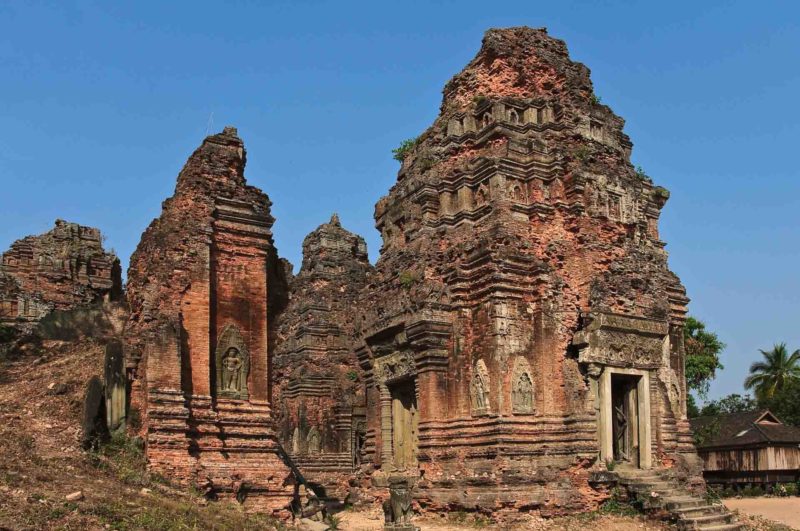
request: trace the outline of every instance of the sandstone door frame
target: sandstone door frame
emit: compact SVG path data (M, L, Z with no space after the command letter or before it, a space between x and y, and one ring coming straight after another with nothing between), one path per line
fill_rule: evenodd
M391 420L391 438L392 464L395 469L402 470L417 467L417 436L419 417L418 397L416 395L416 383L414 378L404 378L387 385L391 398L390 416Z
M651 435L650 373L645 370L620 368L605 366L600 376L599 395L599 415L598 434L600 446L600 457L605 463L614 460L612 385L612 375L632 376L637 378L636 386L637 418L638 437L639 445L638 468L647 469L652 468Z

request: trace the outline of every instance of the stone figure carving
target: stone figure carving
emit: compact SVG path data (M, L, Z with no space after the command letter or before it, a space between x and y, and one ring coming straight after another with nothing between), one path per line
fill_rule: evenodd
M488 189L485 185L481 185L475 193L474 198L474 202L475 206L480 206L485 205L489 197Z
M215 355L216 361L216 386L217 396L221 398L247 399L249 395L247 385L247 381L250 365L250 357L240 332L237 327L229 324L223 331L219 338Z
M296 455L300 453L301 449L300 432L298 427L295 427L291 438L291 448L292 453Z
M319 432L315 427L312 427L308 434L307 439L307 454L316 454L320 453L321 447L321 440Z
M356 426L354 433L353 456L353 463L356 468L360 467L362 463L362 454L366 446L366 422L359 422Z
M521 356L517 356L514 361L511 384L511 399L513 413L533 413L533 383L531 375L530 366L527 359Z
M516 376L513 386L512 393L512 405L514 413L529 413L533 411L533 385L530 377L525 371Z
M240 373L243 366L239 351L236 348L232 347L227 350L222 359L222 365L223 371L222 375L223 385L223 390L234 392L239 392Z
M479 360L476 364L471 383L471 396L473 413L478 415L488 413L489 409L489 402L488 398L489 388L489 378L488 371L483 360Z
M412 503L412 496L410 487L407 480L403 478L390 478L390 495L389 499L383 502L383 508L385 519L384 530L389 531L418 531L419 528L412 524L411 519L413 514L411 505Z

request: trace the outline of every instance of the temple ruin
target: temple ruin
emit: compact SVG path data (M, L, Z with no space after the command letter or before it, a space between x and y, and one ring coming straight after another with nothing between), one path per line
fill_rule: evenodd
M595 96L586 66L570 60L565 44L538 28L488 30L478 55L444 87L441 114L405 153L395 186L375 206L375 221L384 241L377 265L369 265L364 240L342 228L336 216L306 237L302 266L295 277L273 247L268 197L244 182L245 147L233 128L207 138L181 171L174 196L166 201L130 261L128 298L132 311L125 357L131 382L131 404L139 413L151 468L200 487L213 496L231 496L258 510L279 512L287 506L298 481L317 483L331 496L385 497L386 487L407 488L422 510L532 510L551 516L591 509L607 496L592 479L613 461L640 468L667 468L690 485L699 482L700 467L687 423L682 330L688 300L679 279L669 270L657 219L670 194L630 164L631 142L622 130L625 122Z
M270 202L264 193L247 185L243 174L246 155L235 128L227 128L220 134L208 137L193 154L179 175L174 196L163 203L161 216L148 227L132 257L128 275L128 298L131 309L127 366L131 381L131 404L140 414L140 429L145 438L149 467L169 478L204 490L210 498L233 498L255 510L287 515L297 484L279 446L272 419L268 320L280 295L279 281L272 280L280 267L272 244Z
M119 260L113 252L107 252L103 249L101 232L97 229L57 219L52 230L40 235L26 237L14 242L0 259L0 324L29 328L55 310L72 310L100 302L120 299L122 293L121 270Z
M367 276L371 271L364 239L342 228L338 217L334 214L329 222L322 225L306 237L303 243L303 261L300 271L290 282L291 288L287 308L279 315L274 366L274 398L280 404L277 411L281 437L284 447L308 480L324 487L326 495L344 499L350 492L350 480L360 464L366 442L366 398L357 360L351 347L358 295L367 282Z

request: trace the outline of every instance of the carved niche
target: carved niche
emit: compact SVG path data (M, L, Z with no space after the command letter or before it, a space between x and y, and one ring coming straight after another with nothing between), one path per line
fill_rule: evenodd
M485 415L490 412L489 401L489 395L490 383L488 370L483 360L478 360L474 368L470 386L470 392L472 409L473 415Z
M249 398L247 380L250 368L250 356L241 334L235 325L227 325L219 338L215 354L216 376L216 393L218 398L228 398L245 400Z
M299 427L295 427L291 438L291 442L290 446L291 448L292 454L299 455L301 452L301 441Z
M511 400L513 413L518 414L528 414L534 412L533 391L533 383L529 363L523 356L517 356L515 360L514 367L512 374L512 381Z
M320 434L316 427L312 427L308 434L307 439L307 453L311 455L315 454L319 454L321 451L321 439Z

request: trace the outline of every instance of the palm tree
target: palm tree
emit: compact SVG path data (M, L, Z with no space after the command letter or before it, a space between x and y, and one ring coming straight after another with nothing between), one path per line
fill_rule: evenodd
M772 351L759 350L763 356L765 360L754 362L750 368L750 375L746 378L744 385L747 390L753 389L759 399L769 399L789 381L795 379L800 379L800 349L795 350L790 356L785 343L774 344Z

